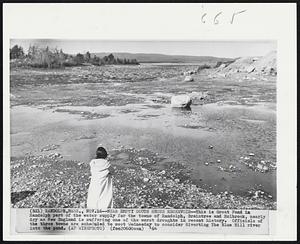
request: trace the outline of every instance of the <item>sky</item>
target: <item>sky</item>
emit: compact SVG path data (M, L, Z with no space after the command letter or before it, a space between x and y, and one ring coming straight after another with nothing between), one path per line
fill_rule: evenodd
M262 56L271 51L276 50L276 41L114 41L92 40L70 40L48 39L10 39L10 47L20 44L27 53L29 45L37 45L41 47L46 47L62 49L64 52L69 54L84 53L88 51L91 53L100 52L118 52L141 53L156 53L172 55L181 55L204 56L224 57L231 58L250 56Z

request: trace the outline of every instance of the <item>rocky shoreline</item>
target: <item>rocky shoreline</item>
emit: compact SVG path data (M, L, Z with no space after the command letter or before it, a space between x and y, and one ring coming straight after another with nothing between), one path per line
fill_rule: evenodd
M198 185L194 184L190 179L188 170L180 162L168 162L164 164L164 169L155 166L161 164L165 159L157 154L146 149L122 148L112 150L110 159L114 167L114 207L119 208L173 208L177 209L188 208L243 209L276 209L276 202L270 198L263 191L252 189L244 196L237 195L227 191L214 194ZM88 163L66 160L58 153L53 152L46 155L27 155L21 158L11 158L11 206L15 208L30 208L34 207L49 208L85 208L90 174Z

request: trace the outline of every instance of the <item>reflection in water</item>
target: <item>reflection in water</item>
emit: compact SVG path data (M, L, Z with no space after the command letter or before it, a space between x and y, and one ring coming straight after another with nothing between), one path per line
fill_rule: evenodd
M192 114L192 110L191 107L175 108L173 106L172 111L173 112L179 114L183 114L188 115Z

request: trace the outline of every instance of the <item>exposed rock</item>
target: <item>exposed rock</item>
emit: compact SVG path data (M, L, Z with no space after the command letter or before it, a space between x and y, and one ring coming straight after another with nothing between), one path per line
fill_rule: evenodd
M277 55L276 51L273 51L269 53L255 62L255 66L257 71L260 71L267 74L271 74L276 75L277 73Z
M250 73L254 71L255 69L255 67L251 66L250 66L245 70L249 73Z
M191 98L187 95L179 95L175 96L172 96L171 99L171 107L176 108L189 108L192 103L192 102Z
M191 71L187 71L183 73L183 75L188 76L189 76L196 73L196 71L190 70Z
M230 74L242 72L247 73L252 73L252 72L270 75L277 75L277 66L276 55L276 51L273 51L262 57L245 57L236 59L234 62L226 66L222 65L218 66L217 68L217 72L219 72L219 75L223 75Z
M205 99L208 95L208 91L204 92L193 92L189 94L192 100L193 99L197 99L201 100Z
M184 80L186 82L190 82L194 81L193 77L191 76L186 76Z

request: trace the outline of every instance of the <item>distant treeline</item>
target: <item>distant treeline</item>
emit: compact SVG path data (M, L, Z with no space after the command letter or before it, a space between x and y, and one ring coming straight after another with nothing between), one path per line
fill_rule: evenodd
M65 53L61 50L55 49L50 50L50 47L42 48L33 45L29 47L27 55L21 46L15 45L10 50L10 57L11 61L17 65L29 66L39 68L59 68L71 66L77 66L86 64L97 65L97 66L104 65L139 65L138 61L135 59L125 59L115 58L112 53L108 55L101 58L95 55L91 55L88 51L84 54L79 53L75 55L70 55Z

